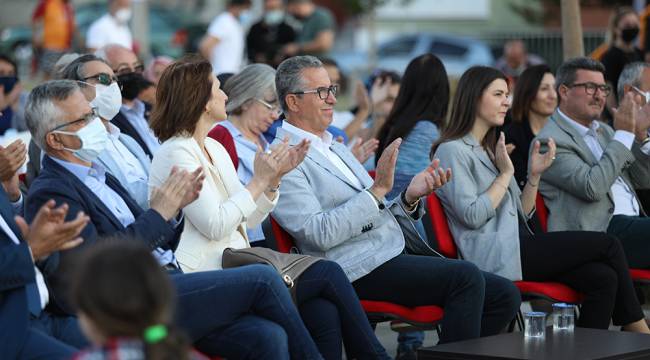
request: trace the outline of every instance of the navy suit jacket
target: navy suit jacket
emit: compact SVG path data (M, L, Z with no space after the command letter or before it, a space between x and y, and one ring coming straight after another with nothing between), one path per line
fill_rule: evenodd
M134 127L124 115L119 111L116 116L111 120L111 123L118 127L122 133L130 136L140 145L150 159L154 158L150 150L147 146L146 143L139 134Z
M123 199L135 217L135 221L125 228L120 222L95 194L80 180L72 173L46 155L43 159L43 170L30 187L25 206L25 216L30 223L40 207L50 199L55 199L57 206L67 203L69 208L66 220L72 220L80 210L90 217L90 221L81 234L84 241L79 247L52 255L45 261L50 270L46 276L51 296L50 303L65 314L74 314L73 309L66 298L71 274L74 270L74 258L80 249L90 246L104 237L141 241L153 250L158 247L175 250L178 245L183 227L182 223L174 229L159 213L151 209L144 211L112 175L106 172L106 184Z
M35 276L34 265L27 244L22 240L21 233L14 220L13 210L2 187L0 187L0 214L21 242L19 246L15 244L4 231L0 230L0 357L10 359L17 358L18 353L23 345L29 326L29 314L25 286L29 283L35 282Z

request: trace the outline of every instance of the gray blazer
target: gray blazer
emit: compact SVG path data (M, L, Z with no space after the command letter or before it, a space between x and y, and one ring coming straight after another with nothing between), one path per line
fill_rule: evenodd
M117 163L121 159L114 159L108 151L104 150L98 157L96 161L100 164L112 175L116 178L143 210L149 209L148 198L148 181L150 164L150 160L144 151L136 141L131 137L125 134L121 133L118 139L138 160L143 167L147 177L144 181L128 182L124 173L121 172Z
M373 181L364 168L354 157L344 144L334 142L331 148L360 180L362 187L355 186L328 160L315 149L310 149L304 161L282 179L278 203L273 212L273 216L285 230L293 236L298 246L303 253L326 258L337 262L344 270L350 281L359 279L387 261L402 253L405 247L404 235L393 212L400 214L397 202L387 203L385 210L378 210L372 198L364 190L372 185ZM300 140L281 128L277 130L275 143L288 136L290 145L298 144ZM421 203L413 216L419 218L425 213Z
M433 157L440 159L441 168L451 168L454 179L436 191L445 211L450 229L460 253L460 257L477 265L481 270L497 274L514 281L522 279L519 234L519 220L525 221L520 200L520 191L513 176L508 190L495 211L486 192L500 172L491 161L486 152L472 135L469 134L462 138L440 144Z
M598 134L603 151L602 159L596 159L582 137L575 128L556 111L537 136L543 143L549 138L553 138L557 144L556 160L542 175L539 191L543 196L549 212L548 231L580 230L589 231L606 231L614 210L614 203L610 187L620 175L631 189L650 187L650 157L641 152L639 145L635 142L631 152L622 143L612 140L615 130L601 122ZM642 208L640 213L645 214Z

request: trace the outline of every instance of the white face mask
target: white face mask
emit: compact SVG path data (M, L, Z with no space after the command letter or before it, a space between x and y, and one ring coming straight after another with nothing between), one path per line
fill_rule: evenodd
M132 13L130 8L122 8L118 10L117 10L114 16L114 17L120 24L124 24L128 23L132 16Z
M636 87L633 86L633 90L634 88L640 95L644 96L645 102L646 104L650 103L650 92L646 92L642 91Z
M97 109L99 116L106 120L110 120L117 115L122 104L122 97L120 89L117 83L113 82L108 86L100 84L93 85L95 86L96 97L90 102L91 106Z
M104 151L107 145L108 139L108 133L102 121L97 116L93 120L84 127L75 132L71 132L58 130L52 132L69 135L78 137L81 143L81 147L78 149L63 148L66 150L72 152L75 156L84 161L91 162L98 158L100 153Z

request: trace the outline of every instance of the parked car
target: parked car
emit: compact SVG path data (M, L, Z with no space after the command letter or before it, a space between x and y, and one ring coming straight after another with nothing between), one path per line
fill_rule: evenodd
M410 61L414 58L425 53L432 53L439 57L443 63L450 77L458 77L471 66L478 65L493 65L494 59L490 47L482 41L462 36L436 33L422 33L418 34L407 34L398 36L377 46L377 60L376 67L403 73ZM335 52L331 55L341 66L344 71L361 74L366 74L373 69L367 69L369 63L367 53Z
M151 52L154 56L165 55L176 58L185 53L187 43L194 40L190 38L187 29L192 29L192 33L205 29L207 25L198 23L189 16L185 17L171 9L156 5L150 3L149 12ZM30 25L4 28L0 34L0 52L11 55L18 59L24 59L27 54L31 55L31 41L32 31ZM81 4L75 7L75 18L80 39L76 42L78 46L83 47L87 30L93 22L107 12L106 2L91 3Z

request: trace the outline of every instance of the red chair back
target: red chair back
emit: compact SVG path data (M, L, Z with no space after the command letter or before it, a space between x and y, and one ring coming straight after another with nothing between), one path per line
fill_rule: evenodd
M538 191L536 198L536 211L537 217L539 221L543 231L545 232L547 231L548 215L548 210L546 206L545 205L544 200L540 193Z
M284 253L288 253L292 252L292 249L296 248L295 242L291 235L284 230L271 216L270 218L271 225L275 243L274 249L279 252Z
M233 138L229 131L224 127L220 125L216 125L208 134L209 137L221 143L228 153L232 161L236 170L238 167L238 158Z
M433 235L434 235L438 246L438 250L445 256L449 258L458 258L458 252L452 235L449 228L445 213L441 204L435 193L430 194L426 200L427 212L432 225Z

